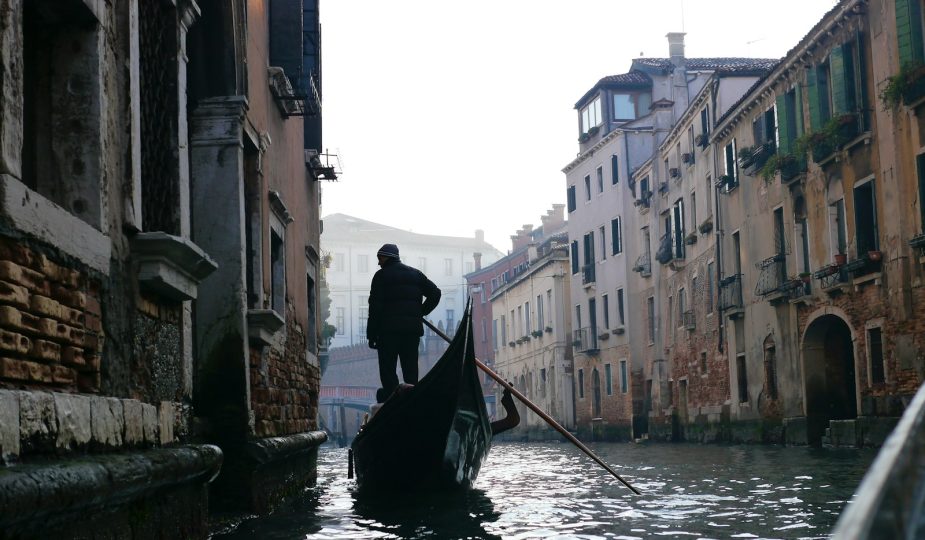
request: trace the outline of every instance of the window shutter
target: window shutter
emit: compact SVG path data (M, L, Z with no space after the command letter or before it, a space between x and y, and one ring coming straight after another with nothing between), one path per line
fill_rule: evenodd
M573 240L571 244L571 255L572 273L577 275L578 271L579 259L578 249L579 249L577 240Z
M857 108L862 116L862 129L867 132L870 124L868 108L867 79L866 63L864 41L864 33L858 30L855 37L855 44L854 48L856 56L856 64L855 62L856 76L855 78L857 90Z
M790 131L790 125L788 120L791 113L788 109L787 105L786 92L777 96L776 101L779 122L778 133L780 148L779 150L781 154L790 153L790 145L793 135Z
M846 91L846 85L847 79L845 71L844 49L840 46L832 48L829 58L829 63L831 78L832 98L834 113L835 115L842 114L848 111L848 97Z
M817 82L816 66L811 66L807 71L807 79L808 95L810 119L810 130L818 129L822 127L821 112L819 105L819 90Z
M796 131L794 134L794 138L801 136L804 132L804 111L802 85L798 83L795 87L795 98L796 110L793 112L796 120Z
M618 155L612 155L611 158L612 180L612 184L615 185L619 182Z
M897 38L899 49L900 64L910 64L921 63L925 58L923 51L922 40L921 11L920 0L896 0L895 4L896 14Z

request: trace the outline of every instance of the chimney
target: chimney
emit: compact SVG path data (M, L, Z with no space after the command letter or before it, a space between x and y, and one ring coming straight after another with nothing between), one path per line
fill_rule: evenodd
M477 271L481 269L481 260L482 254L478 252L474 252L476 253L473 253L474 265L475 270Z
M475 237L476 241L483 242L484 242L484 230L478 229L476 230L475 231Z
M685 33L681 32L671 32L666 35L669 43L669 55L671 64L676 67L683 66L685 58L684 55L684 39Z
M538 258L538 254L537 245L534 241L528 244L528 261L532 261Z

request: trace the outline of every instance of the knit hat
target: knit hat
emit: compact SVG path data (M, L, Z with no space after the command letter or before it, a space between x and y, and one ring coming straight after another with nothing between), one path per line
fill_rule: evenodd
M398 247L394 244L384 244L377 253L377 256L391 257L392 258L399 259L399 251Z

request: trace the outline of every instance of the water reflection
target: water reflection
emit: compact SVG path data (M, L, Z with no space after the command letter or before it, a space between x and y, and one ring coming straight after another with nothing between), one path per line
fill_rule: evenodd
M324 448L319 455L319 485L273 514L244 522L235 530L213 537L224 539L263 538L269 539L400 538L615 538L620 539L669 538L825 538L876 453L870 451L744 446L597 444L591 447L644 495L637 496L568 444L516 444L494 445L477 483L477 489L459 493L420 496L396 495L389 497L360 496L346 477L346 449Z

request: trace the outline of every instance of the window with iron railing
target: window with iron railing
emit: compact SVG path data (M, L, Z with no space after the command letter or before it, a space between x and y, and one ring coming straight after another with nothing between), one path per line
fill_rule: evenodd
M573 331L573 347L579 352L587 352L591 353L595 352L599 349L598 342L598 333L596 328L588 327L583 327Z
M720 283L720 302L719 306L721 311L732 309L743 308L742 289L742 278L741 274L734 274L723 279Z

